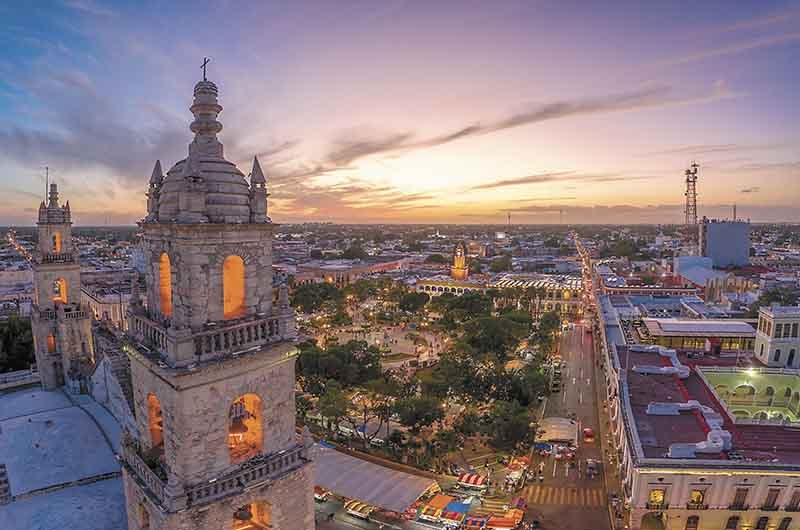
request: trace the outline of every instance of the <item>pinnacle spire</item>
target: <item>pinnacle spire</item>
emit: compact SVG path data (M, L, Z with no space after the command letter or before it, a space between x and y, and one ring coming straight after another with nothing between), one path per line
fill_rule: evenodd
M163 180L163 173L161 165L160 160L156 160L151 176L150 181L149 180L151 186L160 186Z
M251 185L256 184L266 184L266 179L259 162L257 156L254 156L252 169L250 177L251 179Z

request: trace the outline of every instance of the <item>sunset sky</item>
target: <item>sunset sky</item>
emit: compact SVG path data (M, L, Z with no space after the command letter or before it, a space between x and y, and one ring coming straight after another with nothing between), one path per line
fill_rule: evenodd
M6 2L0 6L0 224L31 224L44 191L44 166L49 166L79 224L130 224L144 216L146 184L156 158L167 169L187 154L192 86L200 79L203 56L212 57L208 77L219 85L226 156L248 174L255 153L268 174L271 217L277 221L502 223L510 209L514 223L541 223L573 223L675 223L683 219L683 171L693 159L700 164L699 215L727 216L735 202L740 216L759 221L800 221L800 2L390 1L270 1L112 2L65 0L58 2Z

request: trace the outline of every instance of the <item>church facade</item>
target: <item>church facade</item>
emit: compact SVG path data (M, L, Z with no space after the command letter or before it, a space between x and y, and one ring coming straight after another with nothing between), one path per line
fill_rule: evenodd
M295 326L286 288L272 289L272 239L274 227L267 214L266 178L256 158L248 179L234 164L226 160L217 135L222 130L217 86L205 79L195 85L191 129L195 134L187 156L164 174L157 162L149 182L147 215L142 222L147 287L143 297L133 292L128 318L128 336L124 349L130 358L136 428L123 442L123 475L129 530L163 530L272 528L282 530L315 528L309 435L298 440L295 428Z

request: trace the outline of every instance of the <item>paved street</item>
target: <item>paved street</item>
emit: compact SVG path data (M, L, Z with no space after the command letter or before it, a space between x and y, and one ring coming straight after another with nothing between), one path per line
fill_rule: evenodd
M595 365L590 336L582 326L576 326L574 330L565 331L562 335L559 348L561 356L566 364L562 371L562 392L551 395L544 412L545 417L557 416L566 417L573 412L579 422L579 432L588 427L595 430L597 440L587 444L580 440L575 468L571 468L568 462L557 462L551 456L544 459L544 482L527 485L520 494L528 500L530 517L541 517L542 525L545 529L574 530L609 530L609 523L606 492L602 475L605 465L601 465L601 474L594 478L586 478L586 458L602 461L601 437L595 386ZM533 466L538 466L543 458L537 456Z

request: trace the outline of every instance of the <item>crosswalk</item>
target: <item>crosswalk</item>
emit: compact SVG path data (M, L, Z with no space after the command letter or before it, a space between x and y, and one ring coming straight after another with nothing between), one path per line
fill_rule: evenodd
M538 504L552 504L586 506L602 506L606 504L602 488L588 488L558 487L534 485L530 485L523 488L522 495L531 505Z

